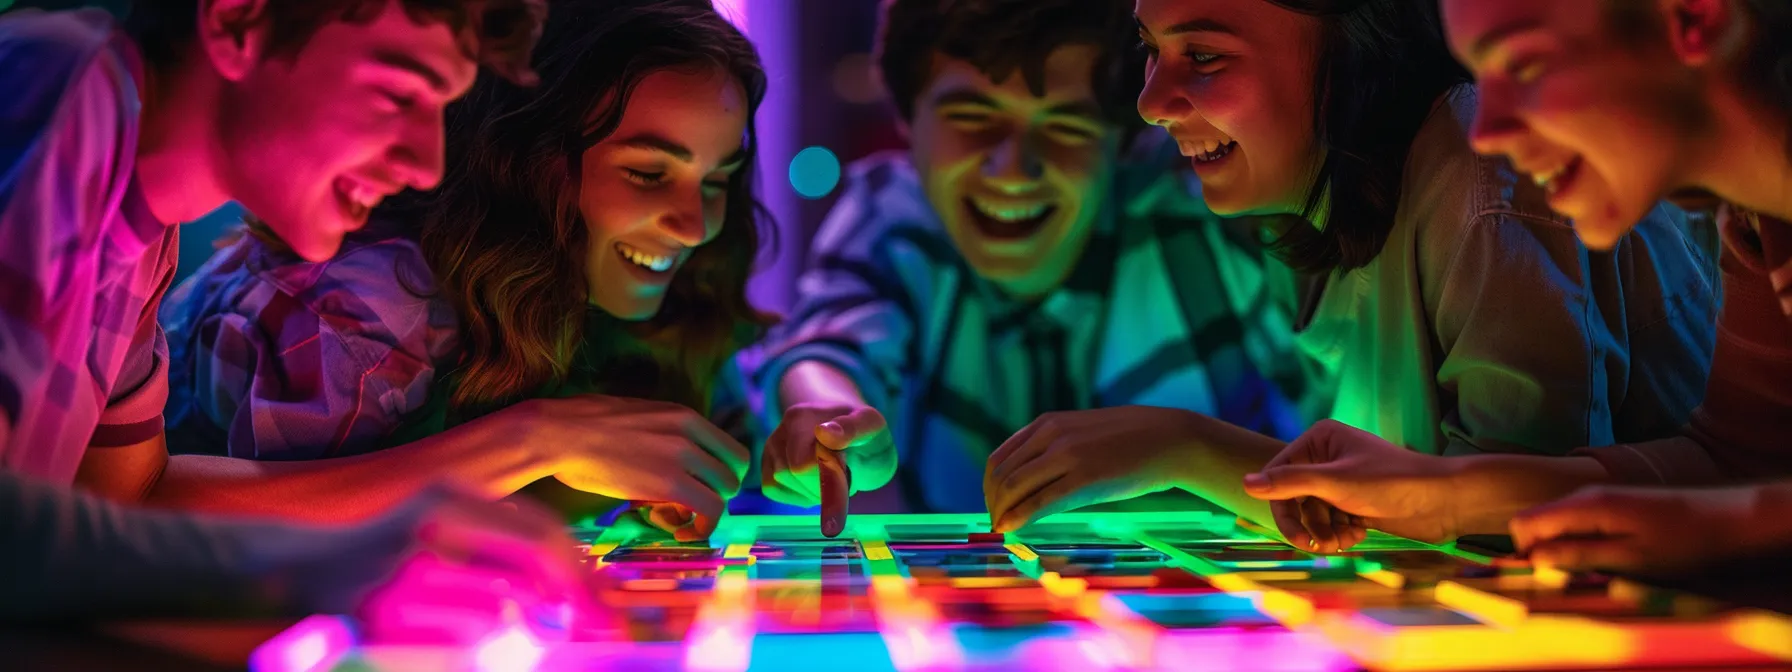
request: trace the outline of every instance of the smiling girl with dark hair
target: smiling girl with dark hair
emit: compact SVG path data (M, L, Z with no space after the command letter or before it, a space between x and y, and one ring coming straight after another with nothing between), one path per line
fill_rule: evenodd
M746 472L747 450L704 417L734 352L755 338L767 319L749 305L744 292L759 242L751 188L755 146L751 120L767 83L752 45L704 0L564 0L550 5L552 19L535 54L536 87L485 78L447 115L448 169L440 188L392 207L332 260L311 265L253 236L224 250L181 289L167 314L174 351L172 425L186 436L227 454L270 460L299 460L284 491L305 497L320 516L351 515L361 505L445 476L472 481L498 497L550 476L578 490L623 500L677 504L656 509L656 522L686 538L705 535Z

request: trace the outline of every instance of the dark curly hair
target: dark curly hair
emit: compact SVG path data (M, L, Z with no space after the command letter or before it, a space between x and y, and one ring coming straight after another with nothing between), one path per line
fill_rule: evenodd
M1306 195L1300 221L1288 226L1270 245L1274 252L1293 267L1310 272L1356 269L1369 263L1379 254L1392 227L1409 148L1437 99L1452 87L1473 81L1470 73L1457 62L1446 46L1435 2L1408 0L1267 0L1286 9L1315 17L1322 23L1318 75L1314 83L1314 130L1327 155ZM1322 231L1310 223L1329 200L1329 211Z
M1101 50L1092 77L1099 103L1109 122L1133 134L1147 126L1137 113L1136 101L1143 86L1144 55L1133 47L1137 39L1131 0L884 0L876 49L878 68L895 109L904 121L912 121L916 100L931 78L935 53L968 62L998 83L1019 72L1035 95L1043 95L1045 62L1060 46L1091 45Z
M545 0L397 0L415 22L443 21L459 35L463 52L501 76L523 84L533 83L534 75L529 69L530 53L540 32L546 13ZM265 23L270 31L269 56L289 56L298 52L320 28L332 22L371 23L393 0L267 0L258 14L244 18L244 28ZM125 22L125 30L138 44L149 64L163 66L174 63L185 46L196 36L199 0L136 0Z
M408 207L421 214L420 245L437 278L437 289L460 314L462 355L449 396L449 416L462 419L536 395L576 374L642 387L603 392L671 401L706 411L712 384L727 359L758 336L770 319L750 306L745 290L760 243L756 222L765 214L752 194L755 138L751 117L764 98L768 81L754 47L705 0L553 0L553 16L533 60L541 85L529 89L501 79L485 78L447 112L448 168L441 187ZM740 81L750 100L744 164L729 179L723 225L716 239L694 250L672 281L660 312L650 320L633 324L589 314L586 269L587 227L579 212L582 154L618 128L635 87L656 70L719 67Z

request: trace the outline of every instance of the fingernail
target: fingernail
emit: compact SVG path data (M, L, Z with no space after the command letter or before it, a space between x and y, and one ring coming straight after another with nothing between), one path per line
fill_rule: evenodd
M821 530L824 535L829 538L835 538L844 531L844 521L842 517L838 515L829 515L824 517L821 522Z
M839 436L845 433L843 428L838 422L830 421L820 425L820 429L832 434Z
M1268 478L1260 473L1250 473L1243 476L1243 482L1246 488L1252 490L1268 490L1271 484Z

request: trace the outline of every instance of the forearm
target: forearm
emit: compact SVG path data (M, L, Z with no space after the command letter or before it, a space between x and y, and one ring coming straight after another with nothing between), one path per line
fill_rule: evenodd
M1243 476L1258 472L1286 446L1285 442L1199 413L1189 412L1184 415L1188 424L1180 429L1184 436L1197 437L1187 448L1182 471L1177 475L1178 487L1248 519L1271 528L1275 527L1268 503L1250 496L1243 488Z
M0 474L0 539L0 621L18 622L176 616L243 617L294 614L300 609L273 578L277 561L264 553L272 540L287 548L315 547L324 531L317 528L289 528L251 521L209 520L174 512L137 510L13 475Z
M791 365L781 378L779 384L779 397L785 408L804 402L826 402L859 406L868 405L865 397L850 375L833 365L818 360L804 360Z
M1520 511L1567 496L1582 487L1607 482L1610 476L1599 462L1589 457L1557 457L1522 455L1481 455L1444 459L1452 469L1448 475L1455 528L1460 535L1507 534L1510 520Z
M357 520L393 506L432 484L446 480L460 483L496 499L510 494L539 479L552 475L556 469L520 439L519 420L526 420L527 406L517 405L434 436L405 445L356 456L308 461L258 461L210 456L184 455L171 457L167 468L146 497L149 504L196 511L223 512L322 522Z

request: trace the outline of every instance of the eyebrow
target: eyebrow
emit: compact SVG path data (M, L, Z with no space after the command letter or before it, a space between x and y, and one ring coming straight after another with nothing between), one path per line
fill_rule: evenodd
M684 145L656 133L646 132L615 141L616 145L665 153L682 162L689 163L694 161L694 152ZM745 164L747 157L746 147L738 149L717 166L717 170L734 170Z
M373 61L379 65L412 73L425 80L429 87L438 93L445 95L449 93L451 88L448 81L440 72L407 53L393 50L382 50L374 53Z
M1482 59L1488 50L1498 43L1515 35L1522 33L1540 29L1543 25L1539 20L1525 20L1515 22L1485 33L1476 39L1469 49L1470 60L1478 61Z
M961 88L948 91L939 95L934 102L934 107L942 107L957 104L964 104L977 105L995 108L1001 107L993 98L971 89Z
M934 102L935 108L958 104L976 105L994 108L1003 107L995 99L971 89L954 89L939 95ZM1085 100L1058 104L1047 109L1045 114L1056 116L1076 116L1096 120L1103 119L1103 111L1097 103Z
M1183 22L1171 26L1162 33L1165 37L1193 33L1211 33L1232 36L1237 36L1237 31L1225 24L1216 20L1208 18L1202 18ZM1150 29L1135 17L1135 22L1140 32L1147 35L1151 34Z
M642 133L619 140L615 144L626 147L663 152L682 162L688 163L693 161L694 153L684 145L660 135L651 132Z

